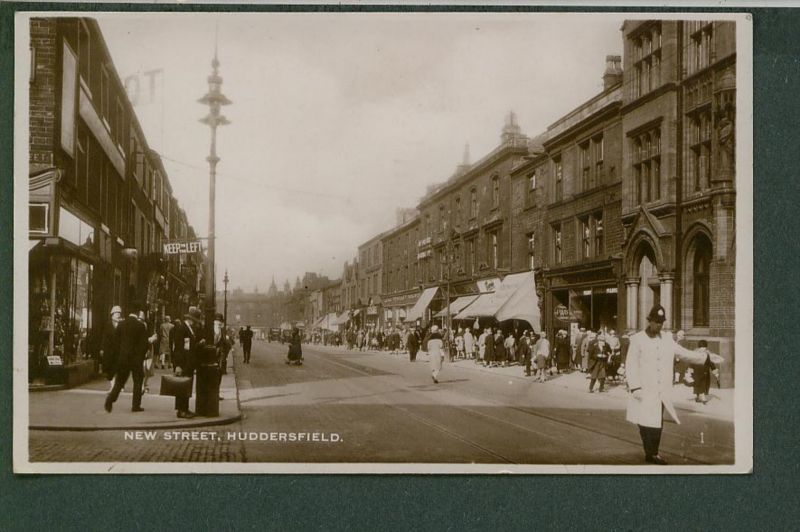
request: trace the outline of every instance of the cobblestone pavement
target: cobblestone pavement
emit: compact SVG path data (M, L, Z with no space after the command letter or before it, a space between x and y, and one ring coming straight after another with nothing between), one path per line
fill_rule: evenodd
M216 429L197 429L154 431L31 431L29 442L30 462L240 462L244 461L244 450L242 442L234 440L230 441L223 437L226 432L239 430L236 424ZM198 437L205 435L208 440L182 441L183 438L191 438L193 433ZM152 439L131 439L137 436L141 438L151 437Z

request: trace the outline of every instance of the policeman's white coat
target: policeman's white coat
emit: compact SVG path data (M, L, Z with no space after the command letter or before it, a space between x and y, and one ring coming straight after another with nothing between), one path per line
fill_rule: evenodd
M670 413L674 412L670 397L673 379L673 361L676 356L691 363L700 363L704 360L703 355L687 350L675 342L670 334L665 332L653 338L649 337L646 332L642 331L631 336L626 362L626 377L629 390L640 388L640 400L629 394L626 419L631 422L639 425L658 428L662 427L662 403Z

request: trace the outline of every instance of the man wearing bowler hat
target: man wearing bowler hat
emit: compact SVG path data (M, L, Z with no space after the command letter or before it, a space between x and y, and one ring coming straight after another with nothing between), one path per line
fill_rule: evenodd
M173 330L173 363L175 374L179 376L193 377L196 365L199 358L199 350L203 348L206 342L202 337L203 318L202 313L197 307L191 306L184 317L183 321L178 323ZM191 418L196 416L189 408L189 395L175 397L175 407L178 418Z
M131 303L128 317L117 326L114 332L115 337L114 342L117 350L116 373L114 379L114 384L107 396L104 405L105 410L110 413L113 407L113 403L117 400L128 379L132 374L133 380L133 387L132 412L140 412L144 410L141 406L142 396L142 385L144 377L143 364L149 346L146 326L140 320L138 316L142 309L138 302Z
M703 363L703 356L684 348L675 342L671 334L662 332L663 323L666 319L666 313L662 305L655 305L648 314L646 329L631 336L626 363L626 372L629 394L626 419L638 425L647 463L662 465L668 464L659 454L664 408L679 423L670 399L673 375L673 362L675 357L694 363Z

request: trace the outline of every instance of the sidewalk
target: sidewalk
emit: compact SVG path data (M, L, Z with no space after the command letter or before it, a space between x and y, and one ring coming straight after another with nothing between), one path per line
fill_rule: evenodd
M132 378L129 378L111 413L104 411L104 400L110 387L109 381L102 377L78 387L66 390L29 392L29 430L76 431L109 430L178 429L229 424L241 419L233 361L234 355L233 350L228 358L227 374L223 375L220 387L219 417L209 418L200 416L190 419L181 419L176 417L173 397L159 395L161 375L172 372L167 369L157 369L148 382L149 392L143 395L142 402L143 412L131 413L132 387ZM194 410L194 398L189 403Z
M734 389L730 388L722 389L712 387L708 395L709 399L707 404L697 403L691 386L683 384L673 385L671 398L676 409L699 414L722 420L734 422ZM523 365L489 368L477 363L473 360L459 360L450 363L444 362L460 369L490 373L505 377L522 379L534 383L534 377L525 377ZM537 385L548 387L557 387L584 392L589 399L587 374L577 371L549 376L546 383ZM627 390L625 384L607 381L606 386L609 391L603 395L623 401L627 401ZM389 351L366 350L368 351L352 351L356 353L367 353L386 356L400 360L408 360L408 353L392 355ZM419 352L417 360L427 362L428 358L424 352ZM314 347L334 347L318 345ZM600 387L596 384L595 391Z

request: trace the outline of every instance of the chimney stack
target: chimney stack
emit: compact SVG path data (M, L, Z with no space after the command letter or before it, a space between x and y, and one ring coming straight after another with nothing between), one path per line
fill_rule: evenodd
M622 75L621 56L617 55L606 55L606 66L603 78L604 91L622 82Z

